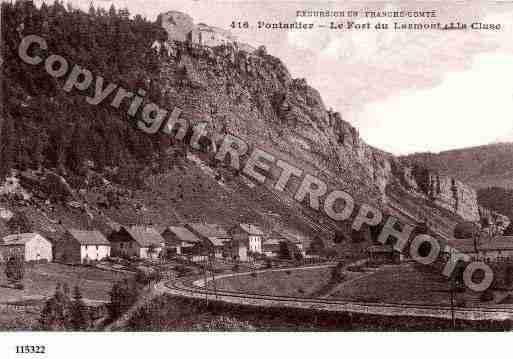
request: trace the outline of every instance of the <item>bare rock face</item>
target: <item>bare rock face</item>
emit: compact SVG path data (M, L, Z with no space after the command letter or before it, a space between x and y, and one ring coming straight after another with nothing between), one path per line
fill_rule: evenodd
M490 232L491 236L495 234L502 235L509 226L511 224L511 220L506 216L486 208L480 206L479 211L481 222L482 227Z
M281 60L270 55L263 49L249 53L232 44L210 47L197 46L183 40L182 36L174 35L176 40L170 45L174 50L172 55L163 55L159 82L164 85L163 99L171 106L177 106L183 109L183 118L190 118L192 113L200 113L207 117L212 139L220 139L225 134L229 133L245 140L250 147L259 147L309 173L323 179L331 188L348 191L358 203L366 203L382 208L387 207L387 187L392 183L398 183L409 193L422 197L468 221L478 222L480 218L476 192L469 186L448 176L443 176L419 167L408 167L391 155L371 147L362 140L357 130L342 118L339 113L327 110L318 91L307 84L306 79L293 79ZM161 15L163 24L167 21L174 26L165 29L181 34L191 27L192 21L189 16L178 16L174 11Z

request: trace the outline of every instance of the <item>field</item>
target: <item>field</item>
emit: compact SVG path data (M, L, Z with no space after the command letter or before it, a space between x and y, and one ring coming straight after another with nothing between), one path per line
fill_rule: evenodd
M320 297L363 302L407 304L450 305L450 282L439 273L434 272L426 267L417 266L411 263L404 263L399 265L386 265L376 268L368 267L356 272L345 271L345 278L340 282L336 283L330 282L331 274L331 269L327 268L259 273L255 275L246 275L221 279L216 281L218 289L244 292L248 293L305 297ZM468 290L455 293L455 305L468 307L491 306L505 306L498 303L510 293L494 291L495 297L494 301L480 302L478 293Z
M323 268L321 269L297 270L290 270L259 273L255 276L251 275L244 275L217 280L216 283L218 289L234 291L240 291L248 293L305 297L315 297L319 291L326 287L329 281L331 268Z
M401 303L414 303L449 304L449 282L440 274L426 271L422 272L415 268L410 264L383 266L374 272L364 275L357 280L349 282L346 284L342 283L331 295L331 298L352 300L366 302Z
M114 282L126 278L129 274L106 271L90 267L72 266L54 263L47 264L27 265L25 269L24 290L11 289L6 286L7 282L3 267L0 268L0 303L16 301L22 301L30 299L36 299L51 296L54 292L55 288L58 283L67 284L72 290L75 285L79 286L85 299L96 301L109 301L109 292Z
M109 300L109 293L114 282L130 276L129 274L106 271L90 267L72 266L54 263L27 265L25 269L24 290L19 290L8 288L4 270L4 266L0 267L0 330L38 330L38 320L46 298L53 294L58 283L67 284L72 291L75 285L80 286L85 302L91 305L101 304ZM16 303L17 305L6 305L6 303Z

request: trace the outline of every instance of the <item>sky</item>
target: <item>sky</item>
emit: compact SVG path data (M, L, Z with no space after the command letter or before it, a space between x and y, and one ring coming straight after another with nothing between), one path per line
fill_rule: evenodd
M334 2L247 0L222 1L204 0L93 0L94 5L108 8L112 2L117 7L126 7L134 14L141 14L151 20L163 11L176 10L185 12L193 17L196 23L202 22L227 29L232 21L248 21L256 26L248 30L231 30L243 41L255 46L265 45L268 52L282 59L294 77L305 78L310 85L319 90L327 107L340 112L343 118L357 128L365 141L371 145L395 154L430 151L434 152L513 140L513 3L477 1L456 4L434 1L421 2L412 0L377 2L354 1ZM296 18L296 9L375 10L416 9L437 11L435 22L459 21L463 22L501 23L502 29L497 31L340 31L321 29L315 31L293 30L257 30L257 21L276 22L325 22L330 20L310 18ZM73 5L87 10L92 0L70 0ZM338 23L349 19L331 19ZM354 21L368 21L360 17Z

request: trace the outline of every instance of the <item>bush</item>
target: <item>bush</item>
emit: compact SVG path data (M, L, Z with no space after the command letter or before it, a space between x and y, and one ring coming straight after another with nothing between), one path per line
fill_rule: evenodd
M493 301L495 297L493 291L489 290L486 290L480 295L479 300L482 302L486 302Z
M32 225L26 214L23 212L16 211L12 217L7 221L7 226L11 232L20 233L28 233L32 231Z
M344 263L340 262L332 269L331 274L331 280L334 282L340 282L344 280L345 279L345 275L343 272Z
M127 311L136 301L139 295L140 289L135 280L124 279L126 280L115 283L111 290L110 295L111 299L108 305L108 309L110 314L112 318L117 318L123 313Z
M19 257L12 257L8 259L8 260L5 266L5 274L9 281L14 282L19 282L23 280L25 272L25 264L23 258Z

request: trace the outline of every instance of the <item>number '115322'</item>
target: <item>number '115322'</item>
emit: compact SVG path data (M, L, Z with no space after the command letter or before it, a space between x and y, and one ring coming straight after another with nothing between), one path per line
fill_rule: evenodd
M45 346L43 345L38 345L34 346L30 345L22 345L24 346L18 345L20 346L16 346L16 353L19 354L45 354L46 350Z

